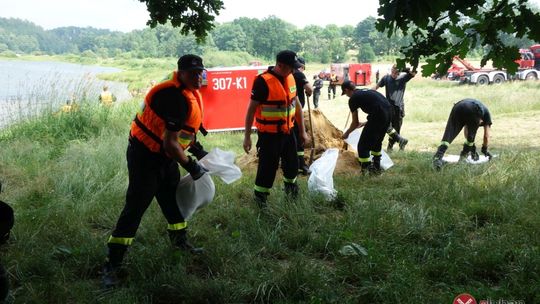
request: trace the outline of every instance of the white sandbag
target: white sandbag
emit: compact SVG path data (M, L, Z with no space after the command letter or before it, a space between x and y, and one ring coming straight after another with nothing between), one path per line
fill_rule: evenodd
M235 158L235 153L231 151L224 151L218 148L215 148L199 161L208 170L211 175L215 175L220 177L224 183L229 184L241 178L242 173L239 167L234 164Z
M472 164L480 164L488 162L490 159L484 155L479 155L479 159L477 161L473 160L471 156L469 154L468 156L465 160L467 163ZM448 163L455 163L459 162L460 155L446 155L441 159L444 161ZM493 155L493 158L497 157L497 155Z
M206 173L198 179L194 181L189 173L181 178L176 190L176 202L185 219L188 220L194 213L197 210L212 202L215 194L215 186L210 174Z
M339 153L339 151L336 147L325 151L320 158L313 162L309 169L312 170L308 180L308 187L309 191L320 192L329 200L333 199L336 196L337 192L334 188L333 179L333 173L335 169Z
M357 129L355 130L349 134L349 136L345 141L351 146L354 151L356 151L359 140L361 135L362 129ZM382 149L381 150L381 169L386 170L393 166L394 164L393 162L387 153ZM372 157L373 156L370 156L370 161Z

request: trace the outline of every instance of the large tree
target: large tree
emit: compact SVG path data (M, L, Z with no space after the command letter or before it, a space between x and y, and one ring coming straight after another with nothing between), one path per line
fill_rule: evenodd
M186 35L192 33L194 34L198 42L204 40L207 35L214 27L214 23L215 17L223 7L223 0L199 0L195 1L191 0L138 0L145 3L150 14L150 20L146 23L153 28L160 24L165 24L169 21L175 27L179 27L182 34Z
M380 6L378 12L381 17L377 21L377 30L382 31L388 31L389 36L393 35L400 29L405 35L410 34L412 41L400 49L404 57L398 61L398 66L403 67L407 62L416 68L421 58L426 60L427 64L422 66L423 70L422 74L426 76L435 72L444 73L452 62L453 56L457 55L465 57L469 51L478 46L484 47L485 52L480 64L485 65L488 60L492 60L495 67L508 69L511 73L517 71L517 64L513 61L519 57L518 46L508 44L504 34L517 38L527 37L535 41L540 41L540 14L524 0L418 0L414 1L402 0L379 0Z

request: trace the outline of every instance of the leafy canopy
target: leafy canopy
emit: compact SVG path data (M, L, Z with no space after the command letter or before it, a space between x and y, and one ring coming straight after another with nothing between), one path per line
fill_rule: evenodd
M517 71L517 64L513 61L519 58L517 46L505 44L505 34L518 38L527 37L535 41L540 41L540 14L529 7L526 0L417 0L413 1L403 0L379 0L380 5L378 11L381 17L377 21L376 28L383 33L386 29L389 37L396 34L400 29L405 35L410 34L412 41L400 49L405 58L396 60L399 68L404 67L406 63L410 63L415 69L423 57L427 63L422 68L424 77L430 75L436 71L443 75L451 64L453 57L457 55L464 58L468 52L478 46L484 47L485 52L480 63L483 67L490 59L496 68L505 68L511 73Z
M146 23L153 28L160 24L164 24L170 21L173 26L180 28L181 33L185 35L193 33L199 42L203 41L207 35L214 27L214 21L215 17L223 7L223 0L218 0L138 0L145 3L150 14L150 20Z

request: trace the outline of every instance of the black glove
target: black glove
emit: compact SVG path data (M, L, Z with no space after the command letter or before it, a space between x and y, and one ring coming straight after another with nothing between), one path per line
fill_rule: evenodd
M201 177L204 176L202 175L208 171L202 167L198 162L191 157L188 157L189 161L185 164L181 166L192 176L193 180L197 180Z
M197 158L197 160L201 160L202 158L208 154L208 152L204 150L203 146L197 141L188 149L188 150L191 154Z
M484 156L488 157L489 161L493 157L491 153L488 151L488 147L486 146L482 146L481 151Z

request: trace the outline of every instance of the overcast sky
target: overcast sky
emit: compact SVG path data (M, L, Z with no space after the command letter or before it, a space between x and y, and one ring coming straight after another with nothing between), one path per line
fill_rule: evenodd
M134 29L144 29L148 16L145 4L137 0L0 0L0 17L12 17L28 20L46 29L50 29L63 26L94 27L128 32ZM378 0L339 0L331 1L325 0L319 1L269 0L265 1L245 0L224 0L225 8L217 18L217 22L227 22L239 17L246 17L262 19L270 15L274 15L301 28L311 24L322 26L329 24L335 24L339 26L356 24L367 17L377 15ZM540 0L528 0L539 6Z
M104 28L126 32L136 29L144 29L148 16L145 4L137 0L0 0L0 17L10 17L28 20L46 29L69 26ZM285 0L255 1L251 0L224 0L225 8L216 19L219 23L231 21L239 17L246 17L262 19L270 15L274 15L299 27L303 27L310 24L324 26L328 24L345 25L355 25L368 16L377 16L378 0L297 1Z

